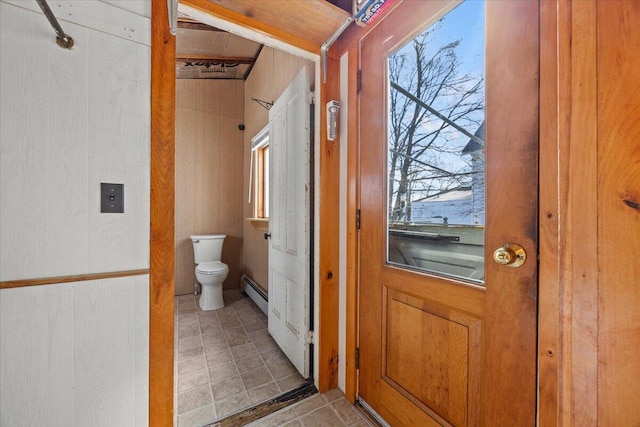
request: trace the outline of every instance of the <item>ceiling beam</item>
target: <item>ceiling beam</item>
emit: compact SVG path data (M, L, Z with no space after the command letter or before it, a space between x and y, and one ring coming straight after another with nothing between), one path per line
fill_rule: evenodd
M197 55L186 55L176 56L176 62L218 62L238 64L255 64L255 58L247 57L233 57L217 55Z
M316 54L320 54L320 45L309 41L280 29L234 11L226 8L208 0L181 0L180 3L215 17L245 28L247 28L262 34L306 51Z
M182 20L178 19L178 28L184 29L195 30L206 31L210 31L225 32L225 31L208 25L203 23Z

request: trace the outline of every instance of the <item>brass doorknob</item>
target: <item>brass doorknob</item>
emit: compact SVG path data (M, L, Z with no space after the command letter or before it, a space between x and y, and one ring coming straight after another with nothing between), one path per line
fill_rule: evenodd
M524 264L526 260L526 253L523 248L519 245L510 243L506 243L501 247L495 250L493 254L493 258L496 263L510 267L518 267Z

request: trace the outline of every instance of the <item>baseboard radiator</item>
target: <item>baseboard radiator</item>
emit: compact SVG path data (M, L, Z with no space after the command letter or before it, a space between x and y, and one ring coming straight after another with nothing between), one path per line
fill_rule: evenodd
M246 293L263 312L267 316L268 306L268 295L257 285L253 279L246 275L243 275L241 279L241 287L242 291Z

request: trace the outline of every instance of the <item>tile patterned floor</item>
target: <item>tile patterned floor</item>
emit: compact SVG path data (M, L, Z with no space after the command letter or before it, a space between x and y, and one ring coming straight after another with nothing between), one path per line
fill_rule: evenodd
M267 329L267 318L252 300L238 290L225 291L225 308L212 311L204 311L199 308L196 297L189 295L176 297L175 388L177 427L201 426L292 389L303 383L303 379L269 335Z
M357 409L346 400L342 392L338 389L334 389L330 391L322 394L317 394L252 423L248 426L255 427L274 427L278 426L297 427L317 427L321 426L334 427L348 426L357 427L373 426Z

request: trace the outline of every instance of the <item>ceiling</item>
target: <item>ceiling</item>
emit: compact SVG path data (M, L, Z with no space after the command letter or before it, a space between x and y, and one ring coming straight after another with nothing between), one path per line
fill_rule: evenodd
M214 0L181 0L181 2L213 16L251 28L311 52L319 53L320 47L351 15L345 10L351 6L351 0ZM178 24L176 50L176 77L180 79L246 79L262 48L262 44L213 27L197 21L181 11L178 16Z
M181 79L246 79L263 45L261 44L235 35L191 20L184 17L179 18L176 43L176 78Z

